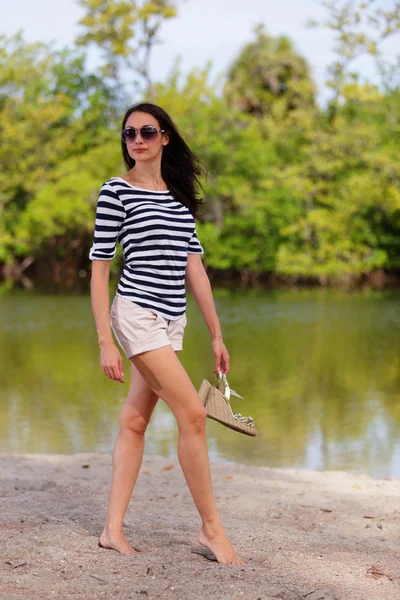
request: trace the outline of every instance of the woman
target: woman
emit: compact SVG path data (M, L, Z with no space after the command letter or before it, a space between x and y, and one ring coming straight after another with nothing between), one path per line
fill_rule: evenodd
M134 555L136 551L125 538L122 529L123 520L141 465L144 447L144 433L158 399L162 398L176 417L179 431L178 455L186 480L202 521L198 542L209 548L222 564L243 564L227 537L215 506L206 443L206 413L194 387L177 356L181 347L186 320L185 275L211 335L216 371L229 372L229 356L223 341L209 280L199 256L204 253L196 234L195 220L197 201L195 187L200 170L197 160L182 138L168 114L156 105L145 103L130 107L122 122L122 152L128 171L121 177L113 177L102 186L97 206L94 242L89 254L92 260L91 301L98 334L102 369L109 378L124 383L122 358L113 340L111 328L131 363L131 382L127 398L120 415L120 428L113 452L113 471L107 518L99 543L102 547L116 550L125 555ZM115 255L117 238L123 248L125 264L110 313L108 288L110 261Z

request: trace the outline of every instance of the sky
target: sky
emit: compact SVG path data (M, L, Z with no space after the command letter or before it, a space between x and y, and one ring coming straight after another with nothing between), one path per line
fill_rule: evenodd
M317 0L186 0L179 3L178 16L164 23L159 34L164 43L155 49L152 56L151 73L154 80L161 81L169 74L177 56L181 56L181 67L184 74L194 67L204 67L209 60L213 64L211 72L214 76L227 70L242 46L253 39L253 26L263 22L268 33L275 35L285 34L292 40L297 51L307 59L319 90L319 98L322 103L327 99L329 91L324 87L327 66L333 59L332 48L333 38L326 30L306 28L307 18L317 19L325 14ZM80 31L77 23L82 14L76 0L0 0L0 32L10 35L21 29L27 41L54 41L57 47L71 44ZM357 70L373 81L376 75L372 61L366 57L358 61ZM384 44L386 58L395 57L396 41L393 37ZM392 0L378 0L380 6L393 4ZM92 54L92 62L97 60Z

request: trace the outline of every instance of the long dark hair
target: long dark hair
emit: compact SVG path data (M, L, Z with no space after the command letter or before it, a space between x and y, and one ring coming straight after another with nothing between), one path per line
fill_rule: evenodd
M169 142L163 149L161 168L162 177L176 200L188 207L193 216L197 216L198 206L202 201L198 196L197 189L201 189L199 177L206 172L204 165L199 160L190 149L183 139L169 115L160 107L151 103L142 103L129 107L122 121L123 130L129 117L133 112L142 112L150 114L159 122L160 126L169 136ZM126 166L130 171L135 165L135 160L130 156L125 142L121 139L122 154Z

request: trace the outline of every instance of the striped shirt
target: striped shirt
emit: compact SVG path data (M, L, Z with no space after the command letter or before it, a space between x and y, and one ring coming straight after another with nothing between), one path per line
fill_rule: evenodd
M169 191L157 191L147 190L133 186L119 177L113 177L102 185L97 203L94 239L89 256L91 260L111 260L116 255L116 240L122 245L125 264L118 284L117 295L125 297L145 308L149 308L167 319L177 319L186 312L185 274L188 253L203 254L203 249L197 237L195 220L187 207L176 201Z

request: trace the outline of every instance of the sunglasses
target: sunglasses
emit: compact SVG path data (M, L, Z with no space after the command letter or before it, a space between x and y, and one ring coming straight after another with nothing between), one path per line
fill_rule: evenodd
M152 126L144 126L139 129L132 127L128 127L123 129L121 133L122 140L126 143L134 141L139 132L143 141L148 142L154 141L157 137L158 133L163 133L166 131L162 129L157 129Z

